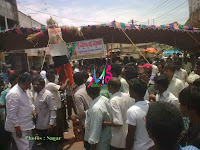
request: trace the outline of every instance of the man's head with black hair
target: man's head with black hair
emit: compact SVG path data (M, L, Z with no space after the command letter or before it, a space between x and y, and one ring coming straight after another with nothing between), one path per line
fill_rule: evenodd
M179 71L181 68L182 64L182 60L180 58L176 58L174 59L175 69Z
M147 58L148 61L151 65L152 63L152 62L151 58Z
M37 70L31 70L30 73L32 79L34 77L40 74L39 73Z
M132 79L128 81L129 86L129 90L130 96L136 100L137 101L143 100L143 98L145 95L147 89L147 85L145 81L141 79L137 78L133 79Z
M133 56L130 56L130 62L134 62L135 64L135 60Z
M196 79L193 83L194 86L200 87L200 78Z
M138 76L141 80L142 78L148 85L152 72L153 71L147 68L139 68L138 71Z
M46 77L49 82L55 82L55 72L52 70L51 70L46 73Z
M119 77L121 75L122 69L120 65L118 64L111 64L111 72L114 78L115 77Z
M119 79L115 77L114 77L108 81L108 91L113 94L119 91L121 86L121 83Z
M200 88L195 86L191 86L189 87L188 87L182 90L179 94L180 108L184 116L189 117L191 121L192 122L196 123L200 121ZM197 122L197 118L199 118L199 119Z
M11 83L12 86L16 85L18 83L19 75L16 73L12 73L14 74L10 74L8 78L10 83Z
M24 73L20 75L19 74L18 84L23 91L24 89L24 91L28 89L29 87L30 89L31 79L30 74L28 73Z
M5 73L7 73L7 69L6 66L3 66L2 68L2 72Z
M88 87L90 83L88 81L86 84L86 89L87 93L93 100L97 97L100 96L101 87L94 87L92 86ZM95 84L95 83L94 82L94 84Z
M103 64L102 66L97 68L96 71L96 77L99 78L103 72L105 68L105 66Z
M147 130L151 139L154 141L156 149L167 149L171 150L172 149L176 149L177 145L177 142L180 137L180 135L184 128L184 126L181 112L179 110L175 105L165 102L155 102L150 104L148 112L146 118L146 124Z
M94 69L96 69L94 64L90 64L88 68L88 71L93 77L94 73Z
M159 91L160 95L161 94L165 91L166 91L169 85L169 81L167 76L165 75L158 75L160 76L156 76L154 80L155 82L155 89Z
M84 84L84 76L82 72L78 72L74 74L73 77L75 84L77 84L79 86L83 84Z
M122 74L123 74L123 76L126 80L128 82L130 80L138 77L138 71L136 65L135 67L131 65L132 66L125 66L125 68Z
M136 67L137 68L136 64L133 62L131 62L127 64L123 67L125 68L130 67Z
M200 75L200 59L197 59L195 62L194 72L199 75Z
M80 72L83 74L84 82L85 84L86 82L89 77L89 75L87 71L84 70Z
M45 82L43 78L42 77L38 75L39 76L35 76L32 81L33 87L35 92L39 93L45 86Z
M164 74L166 74L167 75L169 80L170 80L170 82L173 77L176 70L175 66L173 62L169 62L165 64L164 70Z
M164 72L165 62L163 61L158 61L156 64L158 68L158 70L160 74L164 74Z

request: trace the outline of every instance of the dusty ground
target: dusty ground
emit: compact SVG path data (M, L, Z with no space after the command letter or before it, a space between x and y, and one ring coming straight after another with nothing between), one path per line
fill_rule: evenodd
M78 138L80 139L75 138L73 131L72 121L67 122L69 123L69 129L68 133L66 133L64 134L64 138L68 140L64 143L63 142L64 147L63 145L63 150L85 150L82 140L83 139Z

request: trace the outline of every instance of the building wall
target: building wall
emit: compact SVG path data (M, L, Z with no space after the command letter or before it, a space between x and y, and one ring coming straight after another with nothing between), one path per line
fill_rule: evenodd
M199 8L200 8L200 0L188 0L189 4L189 10L190 14L194 12Z
M1 0L0 5L0 15L3 16L7 17L7 18L15 21L18 22L18 11L16 3L16 0Z
M194 27L199 27L200 29L200 0L188 0L189 6L189 11L190 15L189 15L190 17L187 23L188 23L189 26Z
M0 29L3 30L7 28L13 28L14 26L18 26L18 11L17 7L16 0L0 0ZM7 25L6 27L6 23L7 21ZM4 21L7 20L6 22Z
M31 18L31 16L29 16L19 11L18 10L19 22L19 26L22 27L29 27L27 28L36 27L41 27L42 25L42 24L38 22Z

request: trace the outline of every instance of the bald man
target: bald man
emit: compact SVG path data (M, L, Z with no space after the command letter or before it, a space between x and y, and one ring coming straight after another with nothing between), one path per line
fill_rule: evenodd
M126 114L127 110L135 103L130 99L130 97L128 94L120 92L121 83L119 79L115 77L113 77L108 83L108 89L111 94L112 92L112 95L110 99L111 108L111 112L112 122L104 122L104 125L109 126L111 126L112 137L110 145L110 150L121 150L125 149L126 141L126 137L128 130L128 125L126 122Z

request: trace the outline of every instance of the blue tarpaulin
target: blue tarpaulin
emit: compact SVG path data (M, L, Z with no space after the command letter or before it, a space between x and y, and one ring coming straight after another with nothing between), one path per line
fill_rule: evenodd
M164 51L165 54L169 54L178 53L182 53L180 51L176 50L174 51Z

